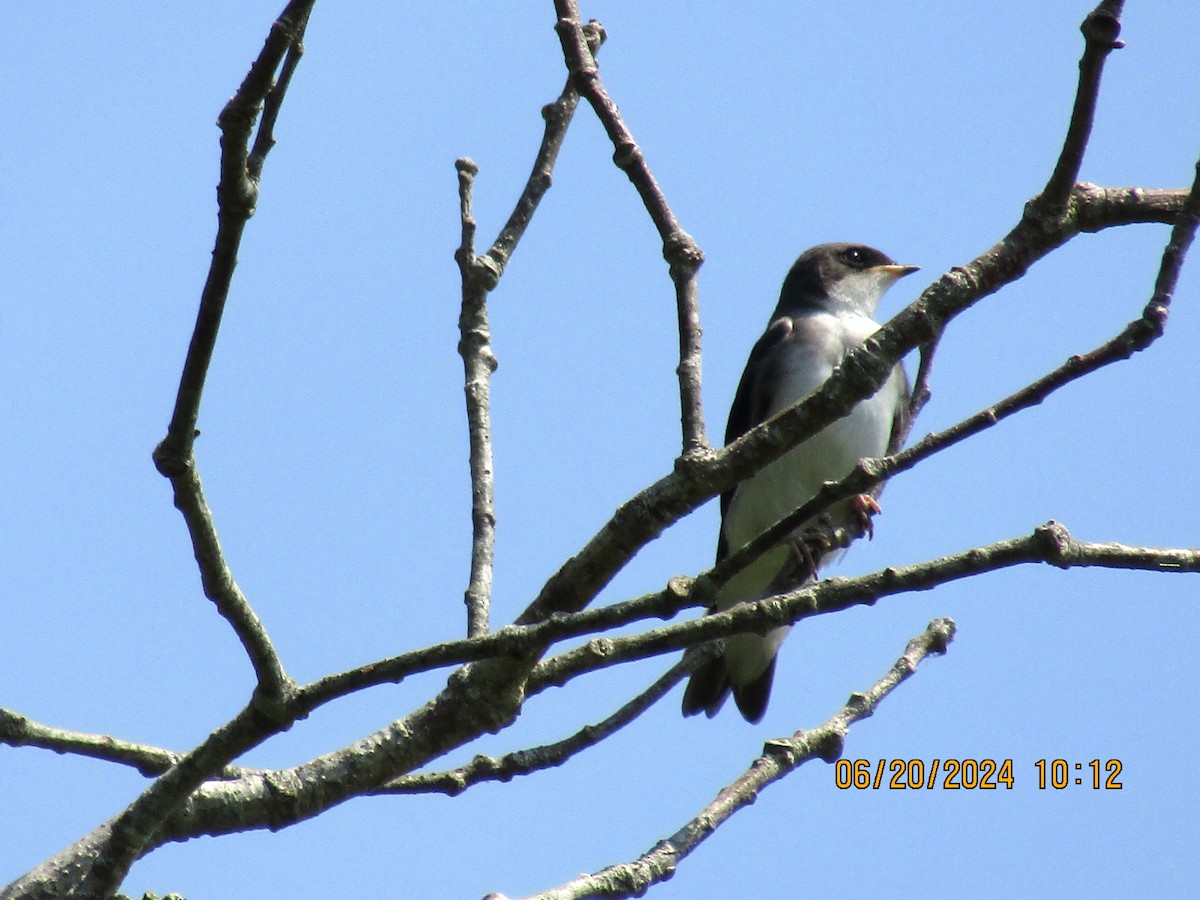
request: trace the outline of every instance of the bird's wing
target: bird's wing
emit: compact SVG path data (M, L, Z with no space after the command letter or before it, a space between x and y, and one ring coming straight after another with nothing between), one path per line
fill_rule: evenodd
M894 445L898 436L907 428L910 418L911 387L906 370L902 365L898 364L896 368L899 372L902 381L900 398L896 404L887 452L892 453L896 452L901 448Z
M726 446L769 417L773 400L769 386L778 383L774 370L777 358L773 351L793 335L793 319L785 316L773 321L754 346L740 380L730 412L725 435ZM722 492L720 499L722 526L737 486ZM719 533L716 559L719 563L729 552L723 526Z

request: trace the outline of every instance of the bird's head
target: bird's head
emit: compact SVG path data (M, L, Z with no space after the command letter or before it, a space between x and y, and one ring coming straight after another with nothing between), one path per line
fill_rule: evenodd
M884 293L900 278L918 270L917 266L901 265L879 250L862 244L846 243L826 243L809 249L798 257L784 281L776 314L793 314L815 310L830 312L852 311L872 318Z

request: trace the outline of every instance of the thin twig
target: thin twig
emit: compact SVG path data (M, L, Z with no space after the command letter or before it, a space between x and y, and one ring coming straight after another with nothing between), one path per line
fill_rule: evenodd
M274 143L273 131L281 103L302 52L302 38L315 0L292 0L273 24L257 60L217 119L221 132L221 172L218 188L218 232L167 435L154 451L155 466L171 481L175 506L180 510L188 527L205 594L233 627L254 667L257 679L256 700L267 707L278 706L293 686L262 624L238 586L221 549L213 518L205 500L193 453L201 398L231 282L243 231L255 208L263 160ZM252 152L250 144L258 114L266 103ZM278 83L274 75L283 66Z
M594 53L589 47L576 0L553 0L558 20L555 26L563 49L564 61L579 92L593 108L615 148L613 160L634 185L662 240L663 253L675 289L679 336L680 360L677 370L680 391L683 456L704 455L709 449L702 409L701 388L701 331L698 298L697 276L704 257L694 239L682 229L649 167L644 155L603 84ZM589 27L600 28L599 23L591 22Z
M495 265L498 277L503 271L530 222L542 198L551 185L554 166L578 104L579 94L572 77L568 76L559 97L541 110L545 124L543 137L527 182L508 220L486 254ZM597 22L591 22L583 27L584 38L589 52L594 58L607 37L603 29Z
M560 96L541 110L546 127L529 176L508 220L487 252L479 257L475 253L476 224L472 211L472 190L478 166L466 157L456 162L460 203L461 243L455 254L461 273L462 304L459 321L460 335L458 350L464 362L466 408L468 423L470 476L472 488L472 546L469 581L465 594L468 637L477 637L489 631L496 525L492 439L490 416L490 381L498 363L491 346L487 303L546 191L551 186L553 169L580 97L569 76ZM585 40L591 54L597 52L604 38L601 28L590 26L585 30Z
M465 593L468 637L478 636L489 631L495 535L494 482L490 412L490 378L498 363L491 348L485 281L491 274L474 253L475 221L472 214L472 183L478 169L472 161L466 158L457 160L462 242L455 255L462 275L462 302L459 320L460 338L458 350L464 361L466 404L470 452L469 457L472 498L471 514L473 531L469 583Z
M294 23L287 50L277 79L263 99L263 111L261 121L246 163L246 172L253 183L259 181L266 157L275 144L274 132L280 110L293 76L304 53L303 40L312 3L308 9L298 11L300 19ZM287 34L280 18L273 27Z
M610 867L593 874L581 876L555 888L530 896L525 900L577 900L588 897L624 898L642 896L652 885L673 877L679 864L738 811L752 805L763 790L814 759L834 763L843 753L845 738L853 724L874 714L881 701L913 673L928 656L945 654L957 628L952 619L942 618L931 621L923 633L912 639L891 669L865 692L853 694L840 711L816 729L798 731L790 737L767 741L761 754L739 778L719 792L716 798L678 831L635 860ZM502 895L492 894L494 900Z
M1194 239L1200 219L1200 159L1195 166L1195 177L1187 198L1175 221L1169 241L1165 248L1156 279L1154 293L1144 312L1144 317L1160 323L1159 330L1150 340L1159 335L1170 306L1186 255Z
M134 768L143 775L160 775L179 761L180 754L160 748L128 742L105 735L88 734L55 728L37 723L12 710L0 709L0 743L15 747L28 746L44 748L60 753L78 755L123 764Z
M919 367L912 386L907 413L902 429L892 437L887 450L889 454L898 451L906 442L920 413L932 395L929 385L932 368L941 336L940 331L931 341L921 347Z
M478 755L467 765L446 771L406 775L370 793L386 794L443 793L454 797L476 784L491 781L507 782L514 777L562 765L572 757L604 740L636 719L711 656L711 652L691 654L678 662L645 690L602 721L586 726L567 738L553 743L508 753L498 758Z
M1098 6L1087 15L1080 28L1085 40L1084 52L1079 64L1080 72L1074 104L1064 144L1053 172L1037 203L1042 213L1053 216L1062 213L1065 209L1078 176L1092 128L1104 64L1110 52L1125 45L1119 38L1123 0L1103 0Z
M183 757L182 753L151 745L126 741L107 735L87 733L57 728L36 722L13 710L0 708L0 744L16 747L28 746L51 750L57 753L76 755L127 766L148 777L161 775L177 763ZM251 776L264 770L227 765L218 776L227 780Z
M256 207L262 162L273 141L271 133L286 81L276 86L274 77L286 55L300 43L315 0L292 0L274 23L263 48L238 89L216 120L221 131L221 173L218 185L218 230L211 262L166 438L156 448L154 458L159 471L169 477L191 464L200 401L234 271L243 230ZM262 123L252 156L249 146L258 113L273 90L272 106ZM289 58L286 71L288 79L299 57L297 52Z
M280 705L295 687L271 641L264 625L238 585L224 556L211 512L207 504L197 468L193 465L171 478L176 506L182 514L189 533L205 597L212 601L220 615L228 621L242 645L254 669L257 680L256 699L267 708Z

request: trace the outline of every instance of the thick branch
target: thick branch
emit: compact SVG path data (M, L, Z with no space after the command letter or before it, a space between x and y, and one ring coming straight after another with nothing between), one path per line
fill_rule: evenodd
M217 835L263 828L277 829L309 819L353 797L362 796L389 781L418 768L485 733L495 733L513 723L524 698L521 675L530 665L522 656L502 656L455 671L442 693L419 709L338 750L298 766L236 781L210 782L198 788L154 836L154 845L204 835Z
M653 885L674 876L678 863L690 854L738 811L752 804L763 790L795 771L806 762L817 759L832 763L842 756L845 738L851 725L872 715L885 697L915 672L920 663L930 656L944 654L955 633L955 623L949 617L931 621L924 633L912 639L901 656L886 674L865 692L853 694L840 711L818 728L767 742L762 753L741 777L721 791L714 800L682 828L634 861L613 866L591 875L581 876L556 888L531 896L525 900L577 900L588 897L624 898L641 896Z

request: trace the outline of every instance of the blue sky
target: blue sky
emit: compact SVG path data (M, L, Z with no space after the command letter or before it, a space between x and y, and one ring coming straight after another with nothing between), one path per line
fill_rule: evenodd
M848 759L1013 759L1013 791L837 791L832 767L813 763L763 795L686 861L654 898L836 896L1184 896L1195 887L1200 609L1193 577L1025 567L801 624L784 650L767 719L752 728L729 710L714 721L679 718L678 691L606 744L553 771L448 797L358 800L280 834L258 833L168 846L135 866L124 888L209 897L376 895L439 898L526 894L639 854L680 827L747 766L768 738L819 724L882 673L933 616L953 616L959 638L850 733ZM564 72L549 3L318 5L245 240L201 412L197 460L231 566L299 681L461 634L471 529L458 336L456 157L474 158L481 245L495 236L524 181L541 133L540 107L560 92ZM6 5L0 15L3 306L0 310L0 635L0 704L45 723L186 750L243 705L253 675L232 633L201 594L183 524L149 455L164 434L214 235L218 112L245 73L281 3L88 7ZM880 315L892 315L942 272L983 252L1007 231L1052 169L1073 97L1086 3L1018 2L1005 7L945 2L812 9L593 2L582 10L608 27L601 72L682 223L703 249L704 396L710 434L719 435L741 368L796 254L822 240L862 240L923 269L888 295ZM679 445L673 295L654 231L590 110L579 110L545 201L492 299L497 537L495 621L507 621L627 497L670 470ZM1195 547L1200 319L1193 258L1161 342L889 484L873 543L855 545L835 575L921 561L1061 520L1081 539ZM918 435L946 427L1115 334L1148 299L1168 228L1146 226L1081 237L954 322L942 345ZM1083 180L1173 188L1190 183L1200 143L1194 7L1176 1L1128 4L1122 50L1110 57ZM139 775L94 761L0 747L0 885L121 809L144 784ZM515 727L445 761L553 741L605 715L668 667L666 658L607 672L536 697ZM291 766L369 732L420 703L445 682L436 672L330 706L242 760L249 766ZM644 550L603 595L610 602L710 565L718 514L710 503ZM1122 791L1038 790L1035 761L1122 760Z

